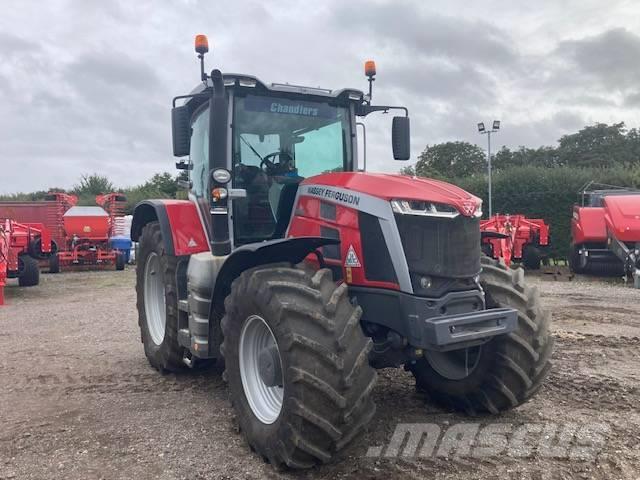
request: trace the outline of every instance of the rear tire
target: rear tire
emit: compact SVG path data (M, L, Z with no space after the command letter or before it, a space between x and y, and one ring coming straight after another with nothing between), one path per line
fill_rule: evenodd
M585 272L585 269L580 266L580 257L579 246L572 243L571 242L568 261L569 265L570 271L576 274L581 274Z
M19 263L23 266L19 270L20 272L18 278L19 286L24 287L35 286L39 284L39 278L40 274L38 261L34 258L27 254L19 255Z
M453 379L443 376L424 358L409 368L415 376L417 388L423 391L436 403L449 409L463 411L473 415L486 412L496 414L518 406L527 401L538 391L551 366L550 358L554 339L549 334L549 314L541 307L537 290L525 285L523 269L511 270L498 261L483 256L481 279L488 308L511 307L518 310L518 327L514 332L496 337L483 345L474 367L464 378Z
M49 259L49 273L55 274L60 272L60 267L59 258L57 254L53 254Z
M184 349L178 344L178 313L176 275L178 257L165 254L165 247L158 222L151 222L143 227L140 239L140 255L136 270L137 307L141 334L141 340L144 345L145 354L150 364L161 372L165 371L178 371L187 367L183 362Z
M117 271L121 271L125 269L125 254L121 252L116 252L115 265L115 267Z
M328 268L309 273L301 269L274 265L258 267L244 272L233 282L230 294L225 301L226 314L222 321L224 341L220 348L225 360L225 379L228 383L230 400L235 410L240 429L253 450L277 467L282 465L300 469L328 462L365 428L376 410L370 395L375 383L376 373L367 362L372 340L364 336L360 325L361 309L349 303L347 284L336 285ZM276 344L281 367L280 383L266 384L263 375L252 374L256 369L248 369L250 356L246 355L248 332L258 317L268 328L261 326L263 332L269 331ZM260 382L267 388L267 394L260 396Z
M526 245L523 250L522 262L525 268L529 270L539 270L541 266L541 255L540 250L536 247L532 245Z

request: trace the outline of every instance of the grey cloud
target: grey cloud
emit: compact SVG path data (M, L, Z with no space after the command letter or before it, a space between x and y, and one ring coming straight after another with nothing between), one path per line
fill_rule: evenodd
M591 81L595 80L601 85L607 88L619 90L637 86L640 82L640 37L624 28L615 28L596 35L576 40L564 41L558 46L557 53L568 60L574 66L579 70L574 72L575 75L588 75Z
M135 60L122 53L107 52L102 54L98 53L84 54L68 66L65 71L65 76L68 82L78 85L104 84L110 87L123 87L132 89L155 88L159 82L159 78L153 69L140 60Z
M506 32L482 20L469 20L459 16L445 16L438 13L423 13L418 4L404 1L373 4L369 2L350 2L337 9L334 15L335 20L345 29L355 29L361 34L368 34L380 44L395 42L412 58L421 57L447 58L455 63L466 62L496 65L516 64L518 60L517 53L512 47L512 40Z
M448 67L436 64L421 63L417 65L411 65L405 64L391 67L389 73L389 79L394 88L399 88L405 90L406 94L422 99L429 99L455 103L472 103L479 107L488 105L497 100L498 91L496 83L492 76L472 65L464 65Z
M39 50L40 46L33 41L22 38L20 36L0 31L0 57L12 55L27 51Z
M636 91L632 93L631 93L624 98L624 101L625 105L632 107L640 107L640 91Z

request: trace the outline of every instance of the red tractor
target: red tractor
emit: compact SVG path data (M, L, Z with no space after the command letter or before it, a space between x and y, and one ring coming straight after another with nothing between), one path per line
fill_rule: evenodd
M623 275L633 278L635 287L640 288L640 191L590 182L582 188L579 194L579 202L574 206L571 227L572 237L569 260L572 271L576 273L591 273L605 275Z
M0 305L4 304L4 289L7 278L18 278L19 286L38 286L40 273L38 260L47 258L56 252L57 246L51 238L49 230L42 223L34 223L22 224L6 218L0 225Z
M540 268L544 250L549 244L549 226L541 219L530 219L523 215L503 215L497 214L486 220L480 220L480 227L482 234L482 250L487 256L497 259L502 258L507 266L510 266L512 261L520 262L527 269L536 270Z
M160 371L174 371L215 360L224 360L227 389L241 429L250 447L272 464L304 469L331 460L368 425L376 410L371 396L378 368L405 366L432 400L455 411L498 413L519 406L537 392L550 367L552 343L548 328L549 318L534 290L525 284L522 270L512 270L480 253L481 200L457 187L440 181L358 171L356 122L373 112L400 109L405 115L393 118L392 141L395 160L409 159L409 121L407 108L371 104L371 86L376 72L374 62L366 62L369 94L355 89L329 90L284 84L267 84L250 75L205 73L206 36L197 36L195 46L201 62L201 83L189 94L174 98L172 113L173 154L187 159L175 164L188 172L189 201L147 200L136 206L130 236L139 243L136 290L141 338L148 361Z

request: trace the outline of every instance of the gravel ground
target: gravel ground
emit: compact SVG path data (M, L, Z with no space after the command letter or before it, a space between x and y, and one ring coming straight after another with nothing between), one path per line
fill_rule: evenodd
M381 370L374 396L379 409L367 432L346 451L339 462L302 473L277 472L250 451L238 433L219 369L163 376L147 365L139 338L135 306L133 269L122 272L81 272L42 276L41 286L21 289L13 284L6 289L7 305L0 310L0 479L110 479L337 478L481 478L573 478L640 479L640 291L619 283L577 279L570 282L548 281L548 276L530 277L530 283L537 284L554 319L552 328L556 339L553 371L539 394L529 403L498 418L490 417L470 418L444 412L427 404L415 391L411 376L400 370ZM462 422L473 428L504 425L511 432L523 426L533 426L527 440L537 448L527 449L510 442L506 450L490 457L438 450L433 456L367 457L368 448L387 446L398 423L434 424L443 431ZM607 430L599 436L587 437L587 443L600 445L596 455L584 461L566 454L545 454L540 445L560 439L552 429L603 424ZM571 446L586 440L568 436Z

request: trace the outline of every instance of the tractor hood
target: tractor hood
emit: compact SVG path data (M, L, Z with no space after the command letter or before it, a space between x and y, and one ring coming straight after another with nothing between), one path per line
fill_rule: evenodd
M318 175L304 180L301 184L310 185L322 185L335 187L362 193L390 201L394 199L407 200L426 201L454 206L460 213L466 216L473 216L476 210L482 203L479 198L454 185L438 180L390 174L382 174L359 172L340 172Z
M604 204L606 212L605 217L608 229L620 240L624 242L640 242L640 195L616 195L614 196L606 196L604 200Z

